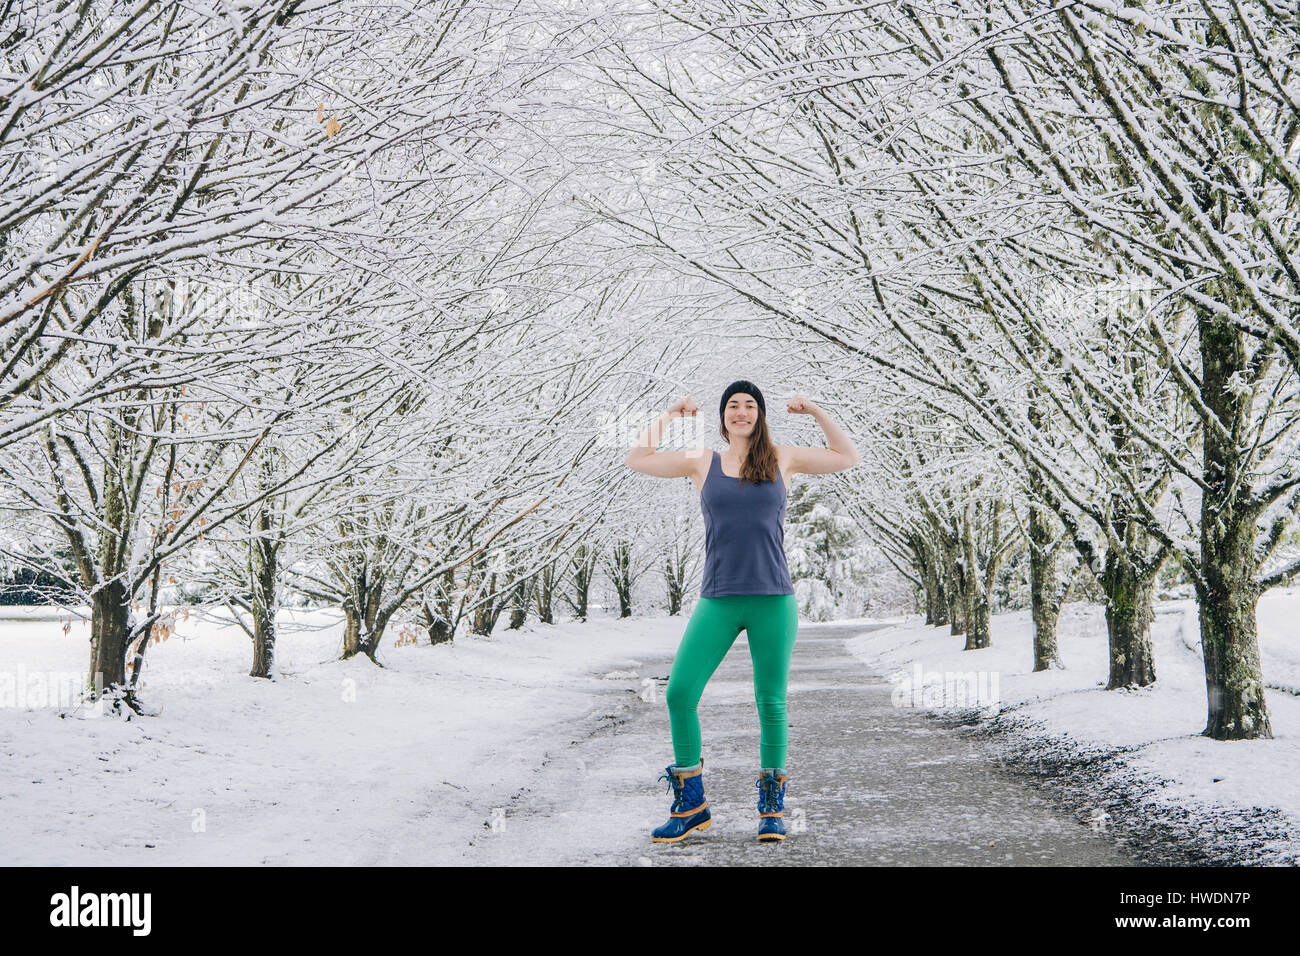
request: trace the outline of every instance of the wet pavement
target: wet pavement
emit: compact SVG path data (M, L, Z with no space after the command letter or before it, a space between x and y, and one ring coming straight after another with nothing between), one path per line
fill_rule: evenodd
M863 625L800 625L788 687L789 734L785 815L789 836L776 843L757 842L758 723L746 635L740 636L707 686L700 705L706 797L714 820L710 829L675 844L654 844L648 834L668 818L672 794L658 777L673 758L663 690L672 660L642 660L635 679L612 680L583 725L501 807L484 807L484 835L472 841L459 862L492 865L515 863L633 865L1129 866L1134 864L1105 832L1053 804L1025 780L997 768L989 746L961 728L944 725L918 709L894 707L890 697L894 687L846 652L843 641L872 629Z

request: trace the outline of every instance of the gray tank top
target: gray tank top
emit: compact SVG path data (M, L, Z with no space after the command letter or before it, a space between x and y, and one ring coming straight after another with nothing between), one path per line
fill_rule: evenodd
M708 474L700 492L700 503L705 525L705 560L700 597L715 597L743 595L794 594L784 550L784 523L787 495L783 476L779 472L776 480L756 484L723 474L719 454L714 450Z

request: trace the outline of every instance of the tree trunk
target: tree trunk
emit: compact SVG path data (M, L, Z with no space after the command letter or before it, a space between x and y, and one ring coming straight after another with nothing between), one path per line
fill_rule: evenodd
M391 613L376 613L371 616L372 624L368 624L365 628L358 646L358 650L363 653L374 663L382 667L383 666L377 659L377 650L391 618Z
M595 558L590 552L586 545L581 545L576 551L574 560L573 583L573 598L568 600L579 621L586 621L588 614L590 589Z
M632 616L632 590L631 545L625 541L614 545L609 566L610 574L620 605L620 619Z
M107 430L108 449L105 459L103 482L103 533L99 543L97 582L86 582L92 589L91 655L88 679L91 685L108 690L127 691L125 668L129 639L130 602L132 597L120 574L120 545L128 532L128 502L124 496L128 458L121 429L111 420Z
M964 606L965 602L962 593L962 582L959 566L960 560L956 552L955 543L947 533L941 535L939 544L940 558L944 572L943 599L950 628L950 635L957 636L964 634L966 630Z
M497 573L492 571L488 576L486 588L489 597L478 604L474 609L471 629L472 633L482 636L490 636L497 616L493 606L497 603L494 596Z
M449 617L435 610L426 603L424 607L425 624L429 637L429 645L437 645L443 643L450 642L452 638Z
M964 650L980 649L990 646L990 610L987 595L982 584L969 507L963 517L961 543L962 553L958 571L961 576L960 587L963 600L967 639Z
M340 659L348 659L354 656L358 651L360 636L361 617L353 599L350 597L345 599L342 606L345 614L345 627L342 653Z
M1242 472L1246 453L1244 438L1249 423L1251 395L1232 388L1232 378L1247 369L1242 332L1212 317L1202 316L1200 323L1203 381L1202 392L1209 408L1228 429L1227 437L1210 428L1203 429L1203 476L1209 487L1201 494L1200 545L1204 584L1197 583L1201 637L1207 690L1208 716L1203 734L1218 740L1273 738L1265 701L1256 628L1257 589L1255 552L1256 514L1244 505L1251 487Z
M276 635L275 621L278 604L277 556L275 543L269 537L271 525L269 509L264 506L259 510L258 527L262 535L251 543L251 603L254 653L250 676L270 679L274 661Z
M377 576L372 586L368 588L364 587L360 589L364 602L362 617L365 631L372 631L376 628L377 621L376 617L380 604L380 600L382 593L382 579Z
M95 591L92 597L91 645L88 688L126 690L125 662L128 642L129 596L120 578L113 578Z
M1110 660L1110 673L1107 689L1135 686L1146 686L1155 680L1150 628L1154 619L1153 602L1155 581L1162 561L1152 562L1157 567L1144 569L1132 560L1132 554L1112 546L1107 550L1101 584L1106 596L1106 614Z
M943 593L938 566L933 553L918 534L913 539L913 551L916 557L918 576L922 586L925 605L926 625L941 626L949 623L948 610Z
M555 565L553 563L547 565L541 572L534 595L534 607L539 621L546 624L554 624L553 606L555 575Z
M531 597L530 590L534 579L531 578L517 582L511 591L511 614L508 629L518 629L522 627L526 620L528 608Z
M428 631L431 646L452 641L454 637L454 628L452 619L453 609L452 597L455 585L455 575L454 568L445 571L433 607L425 602L424 609L426 627Z
M677 542L674 542L673 549L669 553L666 559L665 574L667 585L668 608L670 617L680 613L684 597L685 583L685 561L684 556L679 550Z
M1028 525L1030 576L1031 613L1034 625L1034 672L1062 667L1057 644L1057 627L1061 605L1056 582L1057 571L1055 550L1051 545L1054 530L1049 511L1049 491L1045 477L1037 467L1028 466L1028 474L1030 495ZM1031 381L1029 388L1028 420L1036 432L1043 433L1048 420L1044 410L1048 401L1038 386ZM1036 341L1030 348L1036 358L1042 358L1042 348Z
M1052 543L1055 534L1046 509L1040 498L1036 497L1030 502L1028 520L1031 610L1034 627L1033 647L1035 672L1064 667L1059 656L1057 640L1057 626L1060 609L1057 599L1059 592L1056 579L1056 555ZM1031 492L1036 494L1036 488L1043 480L1036 470L1031 470L1030 477Z

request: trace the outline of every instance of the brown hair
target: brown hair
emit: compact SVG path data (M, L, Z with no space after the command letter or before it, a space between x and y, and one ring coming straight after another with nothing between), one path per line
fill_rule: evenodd
M777 457L774 446L771 441L764 410L756 402L757 418L750 438L748 451L740 471L740 481L748 480L752 483L775 481L779 478ZM726 428L725 409L718 426L721 435L730 445L730 439Z

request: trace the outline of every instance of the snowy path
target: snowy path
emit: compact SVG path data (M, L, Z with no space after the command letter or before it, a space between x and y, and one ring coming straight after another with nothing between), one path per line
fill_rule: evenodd
M604 693L586 728L579 727L501 807L482 807L487 825L454 862L492 865L517 863L657 865L1132 865L1104 835L1059 812L1030 786L998 770L977 743L914 710L892 707L891 687L845 651L844 640L871 628L864 625L804 625L800 628L789 685L790 727L786 816L792 831L784 843L760 844L756 841L758 729L746 637L742 634L707 687L701 704L706 790L714 822L710 830L678 844L653 844L648 832L667 818L671 794L657 777L672 758L662 681L649 701L625 686ZM671 659L647 658L640 674L667 677Z

